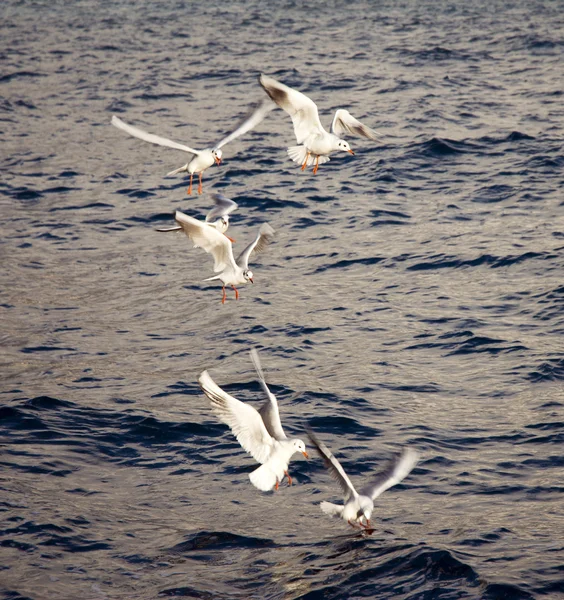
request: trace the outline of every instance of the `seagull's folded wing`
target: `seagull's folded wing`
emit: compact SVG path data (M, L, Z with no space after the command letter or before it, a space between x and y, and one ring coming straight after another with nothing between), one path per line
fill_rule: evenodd
M267 431L259 414L252 406L245 404L223 391L212 379L205 370L200 376L198 381L203 391L211 402L212 409L221 420L230 427L242 447L254 457L261 464L265 463L271 455L274 445L274 441Z
M298 91L283 84L268 76L260 75L260 83L267 93L278 106L284 110L291 116L296 137L298 144L302 144L307 137L312 133L320 132L324 131L319 118L317 106L310 98Z
M338 109L335 114L331 127L332 133L340 137L350 134L374 140L376 140L383 135L382 134L366 126L356 119L345 109Z
M375 481L362 490L363 494L372 498L373 500L380 495L386 490L402 481L411 471L416 465L419 459L419 454L413 450L409 448L403 451L401 455L395 457L384 471L378 475Z
M228 238L213 227L211 227L206 223L189 216L177 210L175 214L175 219L193 243L195 247L200 247L208 253L212 255L214 259L214 272L220 272L229 266L233 267L235 265L231 243Z
M152 134L151 134L126 123L114 115L111 120L111 124L117 128L122 130L134 137L158 145L176 149L196 155L200 152L185 145L177 143L166 138Z

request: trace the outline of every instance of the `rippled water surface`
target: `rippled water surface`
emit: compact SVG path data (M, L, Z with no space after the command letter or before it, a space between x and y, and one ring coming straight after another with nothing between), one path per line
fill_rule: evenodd
M2 400L0 411L3 527L0 550L0 588L4 599L200 598L337 599L563 598L564 204L563 12L560 2L280 2L28 2L8 0L2 4L2 315ZM376 501L375 534L364 539L318 510L320 500L336 501L340 494L318 458L292 461L295 485L262 495L247 480L254 463L212 413L196 382L204 368L230 393L257 406L262 398L247 350L257 346L289 433L301 435L308 420L357 482L382 468L391 453L408 444L423 455L412 475ZM339 106L385 134L381 143L350 139L357 156L336 155L314 175L290 162L284 148L295 143L289 116L277 109L252 133L225 147L223 164L204 173L204 195L186 197L186 178L163 175L184 163L187 155L132 139L109 125L111 115L200 149L218 141L263 92L256 78L263 71L309 94L318 104L326 127ZM203 218L214 190L238 201L230 232L241 248L265 220L277 230L277 241L254 262L255 282L222 306L220 285L200 282L211 274L211 260L181 236L158 234L176 208Z

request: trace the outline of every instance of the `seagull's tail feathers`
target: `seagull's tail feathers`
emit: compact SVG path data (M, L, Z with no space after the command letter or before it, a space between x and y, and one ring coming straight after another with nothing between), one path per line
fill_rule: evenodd
M257 488L262 491L271 491L275 486L278 479L277 475L271 468L270 464L264 464L249 474L250 482Z
M329 502L324 501L320 503L320 507L323 512L333 517L338 516L342 516L344 506L334 504Z
M262 465L249 474L249 477L254 486L263 491L270 491L275 487L277 482L281 482L288 467L288 462L280 459L280 457L273 456Z
M207 278L201 281L210 281L217 280L221 279L220 275L216 275L209 278ZM193 246L196 247L198 246Z
M167 172L167 176L172 176L185 171L187 172L188 170L188 163L178 168L168 173Z
M301 165L303 165L306 159L308 152L304 145L300 145L287 148L287 152L290 158L295 162ZM307 166L313 165L316 161L316 155L310 154L307 160ZM320 155L318 163L320 166L331 159L327 156Z

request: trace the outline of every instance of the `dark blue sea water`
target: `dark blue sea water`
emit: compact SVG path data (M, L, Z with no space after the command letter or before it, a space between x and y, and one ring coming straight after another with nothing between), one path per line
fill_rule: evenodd
M219 2L6 1L1 5L2 333L0 590L2 599L150 599L172 597L211 599L528 599L564 597L564 103L564 12L559 1L473 2ZM292 461L295 485L262 495L247 479L255 464L213 415L196 382L204 368L230 393L257 406L262 399L247 350L257 346L289 434L302 435L307 421L338 456L356 483L382 468L391 453L408 444L422 453L421 463L403 483L377 499L374 535L362 538L318 510L320 500L338 501L340 493L318 458ZM225 147L223 164L204 173L204 195L186 197L186 178L163 176L186 161L183 153L140 142L109 126L111 115L199 149L218 141L263 92L256 78L262 71L312 96L327 127L339 106L386 135L380 144L350 138L356 156L336 155L313 176L289 161L284 148L295 143L289 116L277 109L252 133ZM277 241L254 263L255 282L222 306L220 285L200 282L211 274L211 260L181 236L158 234L154 228L170 225L175 208L203 218L214 190L239 202L230 231L240 248L266 220L278 231Z

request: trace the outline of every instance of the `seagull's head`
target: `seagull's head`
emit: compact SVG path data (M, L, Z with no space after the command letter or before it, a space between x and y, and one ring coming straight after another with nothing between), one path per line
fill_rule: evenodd
M218 228L223 232L227 230L229 223L229 216L227 215L223 215L218 221L219 226Z
M299 439L296 439L292 441L293 447L295 452L299 452L302 453L305 458L309 458L303 441Z
M354 153L351 149L348 143L344 140L338 140L337 144L338 148L336 149L341 150L347 152L353 155L354 155Z
M212 152L213 157L217 165L219 165L221 164L222 154L222 150L218 148L217 149L213 149Z
M251 270L247 269L243 271L243 275L244 279L248 282L249 281L252 283L254 283L253 278L253 274Z

